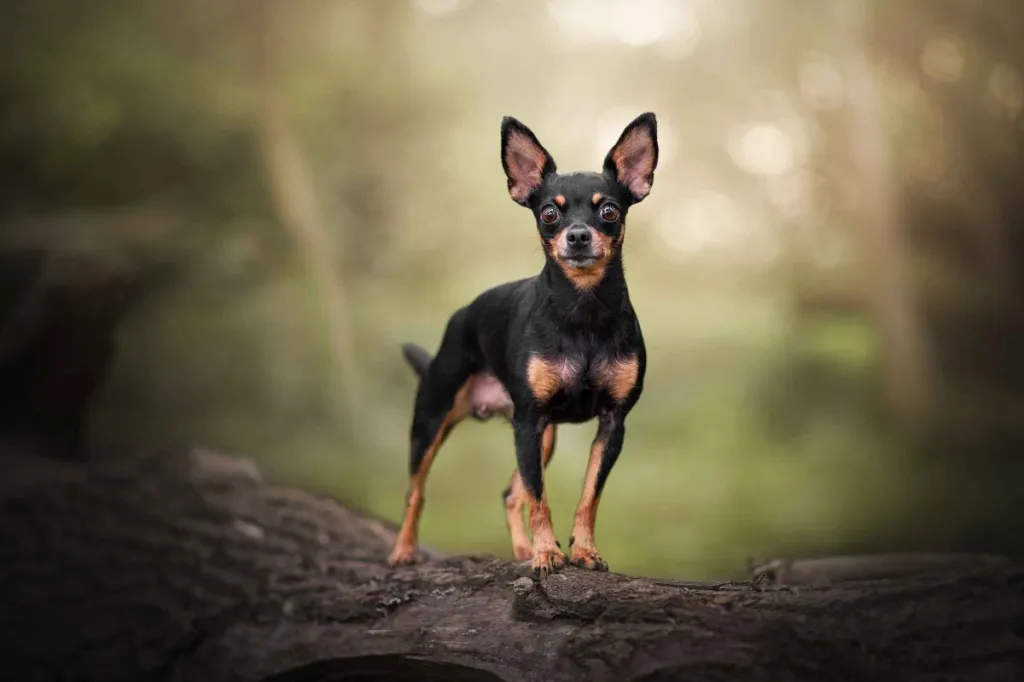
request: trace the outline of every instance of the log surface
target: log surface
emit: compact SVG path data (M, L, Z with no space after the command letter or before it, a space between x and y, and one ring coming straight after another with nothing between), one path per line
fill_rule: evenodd
M801 574L789 564L760 569L754 582L693 583L566 570L540 583L522 565L490 557L431 558L417 566L390 570L383 562L394 536L393 526L318 495L267 485L249 462L204 451L79 462L33 457L8 450L0 453L5 473L0 482L0 630L6 653L1 670L21 680L416 680L475 681L850 680L1024 680L1024 566L997 559L917 562L886 578L876 570L821 585L792 585Z

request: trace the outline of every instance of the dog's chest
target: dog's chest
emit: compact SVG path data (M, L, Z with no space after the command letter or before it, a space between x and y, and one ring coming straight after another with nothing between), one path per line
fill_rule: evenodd
M568 422L584 421L593 417L603 402L613 403L624 400L632 390L637 380L638 365L635 355L612 356L605 354L568 354L553 357L531 356L527 369L528 382L536 400L545 406L555 419Z

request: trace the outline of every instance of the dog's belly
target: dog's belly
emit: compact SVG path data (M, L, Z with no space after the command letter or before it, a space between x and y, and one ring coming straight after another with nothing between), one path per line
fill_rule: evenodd
M514 413L514 406L508 391L494 375L487 373L480 373L472 376L464 385L457 400L462 402L461 408L466 415L481 421L486 421L497 415L511 421ZM567 389L560 389L550 399L544 409L547 418L553 423L582 423L593 419L597 414L602 391L588 383L575 385Z
M507 419L511 420L513 413L513 405L510 395L501 383L494 375L486 373L474 375L467 381L462 390L462 397L466 404L465 408L469 415L478 420L486 421L495 415L499 415Z

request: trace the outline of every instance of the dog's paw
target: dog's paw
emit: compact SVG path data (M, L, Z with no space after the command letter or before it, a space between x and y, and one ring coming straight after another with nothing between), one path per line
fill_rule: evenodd
M405 565L411 565L417 563L419 558L417 554L415 546L401 544L395 547L389 556L387 562L389 566L394 567Z
M566 566L567 559L560 549L554 549L536 550L533 557L532 566L534 573L540 578L544 578L562 568Z
M608 571L608 566L595 549L586 547L573 547L569 562L574 566L588 570L601 571Z

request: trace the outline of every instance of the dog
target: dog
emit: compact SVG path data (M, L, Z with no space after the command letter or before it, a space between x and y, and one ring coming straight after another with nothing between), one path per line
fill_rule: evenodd
M418 524L424 505L425 484L432 462L453 428L465 418L485 420L497 415L512 423L517 466L502 497L516 560L531 561L533 570L543 577L569 564L592 570L609 570L595 546L594 529L601 492L623 447L626 419L642 394L646 367L646 352L640 326L628 296L622 254L628 211L650 193L658 158L656 116L648 111L628 124L605 158L602 171L559 174L554 160L531 130L512 116L503 118L501 126L501 159L511 199L532 212L546 259L539 275L490 288L451 316L435 357L418 345L403 344L404 357L419 376L411 428L410 477L403 522L388 561L392 566L416 562ZM557 424L585 422L597 417L598 423L566 557L554 533L544 485L544 471L554 452ZM523 521L523 507L528 505L530 539Z

